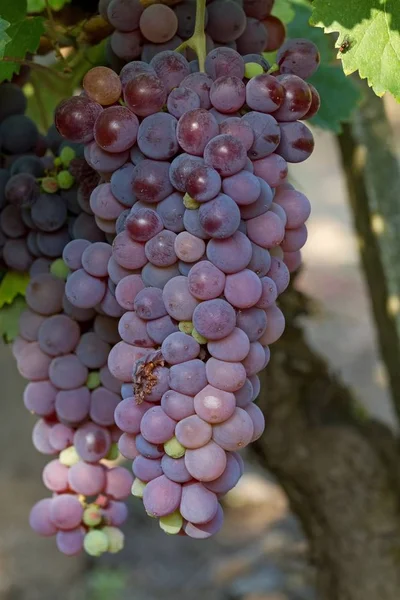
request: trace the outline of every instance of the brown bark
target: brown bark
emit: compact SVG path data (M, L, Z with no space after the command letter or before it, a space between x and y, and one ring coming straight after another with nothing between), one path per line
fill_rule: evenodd
M400 600L400 463L399 442L388 428L372 420L358 404L349 391L330 370L326 362L309 347L296 317L305 309L305 298L292 289L281 299L287 320L287 329L282 339L273 346L271 361L263 376L263 390L259 402L266 418L266 431L256 445L256 450L287 492L293 509L300 519L310 540L310 559L316 570L316 584L320 600ZM386 366L394 407L400 416L400 199L400 171L393 147L393 140L382 102L364 85L365 98L351 125L345 127L339 143L362 264L369 290L382 358Z
M271 361L264 375L263 388L259 403L266 417L266 431L256 445L256 450L285 489L295 512L301 521L310 541L310 559L316 570L316 583L320 600L400 600L400 475L397 443L389 429L369 419L358 406L348 389L331 373L325 361L311 350L293 316L293 300L302 302L301 294L291 291L284 300L284 310L289 316L287 329L281 341L274 345Z

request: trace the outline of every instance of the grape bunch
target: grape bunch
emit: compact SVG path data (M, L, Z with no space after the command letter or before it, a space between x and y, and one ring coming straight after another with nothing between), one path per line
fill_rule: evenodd
M34 274L46 269L56 258L60 257L65 246L71 239L82 238L92 241L103 241L106 235L98 228L89 204L90 193L99 181L99 175L86 162L83 156L83 145L66 143L53 126L46 136L40 137L35 124L23 114L25 107L24 94L18 86L5 83L0 86L0 102L2 106L0 118L0 134L2 141L2 167L0 171L0 249L2 262L6 268L17 271L30 271ZM12 103L7 112L7 100L10 96ZM11 110L19 112L7 116Z
M159 52L175 49L194 34L196 14L196 0L178 0L174 2L152 2L147 5L139 0L99 0L99 12L115 29L109 41L108 56L111 66L115 66L118 71L125 62L140 59L148 64ZM206 44L208 52L217 47L229 47L236 50L243 55L276 50L283 42L285 35L285 27L279 19L270 14L275 0L213 0L207 3L204 26L206 34ZM195 53L187 48L187 58L195 60Z
M114 224L116 233L108 263L108 277L115 286L115 298L123 312L117 328L121 339L111 350L108 359L109 372L122 383L122 401L115 408L115 423L123 433L118 442L120 453L133 461L133 495L142 498L146 513L158 519L165 532L205 539L219 530L223 520L220 498L236 485L244 469L239 451L263 434L264 417L255 402L260 390L259 373L269 364L270 347L283 333L285 321L277 302L289 283L289 271L300 266L300 250L307 238L305 223L311 211L308 199L287 182L288 164L305 161L315 148L312 133L303 121L314 115L320 106L318 93L306 80L318 68L319 54L313 42L297 39L287 41L277 53L279 72L268 74L262 58L248 62L231 47L216 48L207 55L204 72L191 73L189 63L183 55L167 50L155 55L149 65L139 60L126 64L119 77L110 69L98 66L85 75L83 95L64 101L56 111L56 127L66 139L85 144L85 155L91 166L96 165L104 181L91 193L90 204L94 213ZM78 307L97 293L99 276L90 274L84 265L67 279L66 290L75 276L85 283L73 285L83 293L70 293L67 299Z
M77 554L84 547L89 554L98 555L106 551L115 552L121 549L124 535L118 528L127 518L127 509L122 500L130 494L133 476L125 468L108 463L118 457L117 443L121 433L114 421L114 411L120 400L120 384L108 370L107 361L111 348L118 340L118 319L105 315L101 308L77 308L70 304L65 293L65 262L64 271L60 267L60 261L56 261L55 275L46 270L31 278L26 294L27 308L20 317L19 335L14 342L13 349L20 375L29 380L24 392L24 404L28 410L39 417L33 431L33 444L39 452L54 457L43 470L43 482L53 495L38 502L31 511L30 523L34 531L43 536L55 535L59 550L68 555ZM86 258L83 248L92 246L89 241L76 240L69 245L80 245L83 262Z

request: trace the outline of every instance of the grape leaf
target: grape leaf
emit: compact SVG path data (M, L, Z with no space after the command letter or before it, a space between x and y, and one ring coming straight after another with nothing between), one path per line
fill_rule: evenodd
M42 12L45 8L46 5L45 0L27 0L27 12L30 13L38 13Z
M360 98L360 93L357 87L353 82L346 79L341 68L336 65L330 65L323 62L317 71L308 81L313 84L318 91L321 97L321 105L319 111L310 121L311 124L337 133L341 133L341 123L349 121L350 117Z
M0 335L4 338L6 342L11 342L18 336L19 330L19 319L21 314L25 309L27 305L23 296L18 296L11 304L4 306L0 309Z
M9 22L0 17L0 59L2 59L4 55L5 47L6 45L10 40L11 39L6 31L6 29L10 26Z
M321 62L318 70L309 80L317 89L321 97L321 107L319 113L310 122L320 127L337 133L341 132L341 123L348 121L360 98L360 93L353 81L345 76L339 62L335 61L329 37L325 35L321 29L310 27L309 21L311 10L309 3L299 0L292 0L295 8L295 17L292 22L287 25L288 38L307 38L314 42L320 51Z
M3 57L23 59L27 52L34 53L37 49L40 41L40 37L44 31L44 19L41 17L31 17L27 15L27 0L0 0L0 13L2 18L10 23L7 33L10 39L4 49ZM0 81L10 79L15 72L18 73L20 69L20 64L15 62L3 60L0 64Z
M24 296L28 284L30 279L28 273L23 273L11 271L8 271L2 280L0 284L0 309L4 307L5 304L10 304L14 301L16 297L20 295Z
M275 2L271 14L281 20L285 25L292 21L295 15L295 12L289 0L275 0Z
M400 80L398 76L400 68L400 13L398 0L337 0L333 1L319 0L314 0L312 7L312 13L311 24L324 29L326 33L334 32L339 34L335 47L340 48L344 41L348 41L349 45L343 53L339 51L338 55L342 60L344 72L348 75L358 70L361 79L367 79L368 84L378 96L382 96L387 90L400 102Z

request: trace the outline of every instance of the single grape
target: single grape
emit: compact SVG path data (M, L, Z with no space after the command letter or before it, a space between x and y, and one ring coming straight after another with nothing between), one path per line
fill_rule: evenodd
M174 36L178 28L178 20L173 10L168 6L161 4L155 4L147 7L141 15L139 24L141 32L145 38L154 43L161 43L166 42Z
M84 385L87 379L88 373L87 369L76 355L70 354L53 359L49 368L49 378L56 387L62 390L68 390L77 388Z
M58 104L55 114L55 124L60 134L65 138L73 142L84 143L90 142L94 137L94 125L98 117L103 110L101 105L84 96L74 96Z
M217 171L224 177L232 175L240 171L246 165L246 151L242 143L231 135L223 134L215 136L209 141L204 150L204 158L206 165L213 167Z
M318 49L312 41L298 38L294 38L286 41L280 48L277 54L277 61L281 74L293 74L303 79L307 79L317 70L320 61L320 57Z
M177 133L176 135L177 120L171 114L162 112L145 117L141 123L139 129L137 142L140 149L146 157L158 160L164 160L172 158L176 154L178 150Z
M200 108L186 112L179 120L176 131L177 139L182 149L187 153L198 156L202 156L206 146L219 132L217 122L210 112Z
M120 99L121 91L121 84L120 79L116 73L111 69L102 66L98 66L91 69L87 72L83 80L83 88L90 99L104 106L112 105Z
M124 99L129 109L138 116L144 117L158 112L166 102L167 95L167 91L161 79L152 73L142 73L127 82L124 91Z

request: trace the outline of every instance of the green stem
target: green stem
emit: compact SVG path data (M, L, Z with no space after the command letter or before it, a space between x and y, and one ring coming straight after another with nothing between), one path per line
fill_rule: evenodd
M206 44L206 38L204 28L205 18L206 0L196 0L196 14L195 29L193 35L176 49L176 52L182 52L188 47L195 51L197 55L199 63L199 68L200 72L205 72Z

